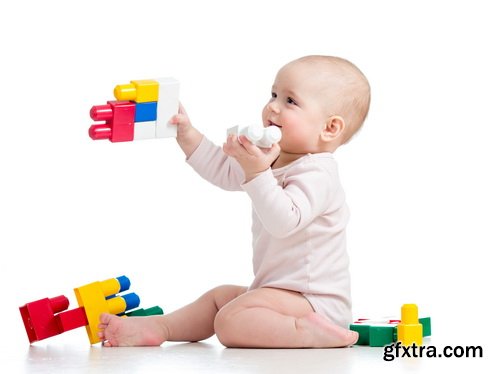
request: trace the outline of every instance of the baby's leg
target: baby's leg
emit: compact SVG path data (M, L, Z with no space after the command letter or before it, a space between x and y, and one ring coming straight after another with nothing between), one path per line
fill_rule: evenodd
M194 302L172 313L162 316L138 317L122 318L108 314L101 315L100 336L106 346L157 346L166 341L197 341L206 339L214 334L214 320L218 311L229 302L247 291L246 287L226 285L218 287L206 293Z
M245 293L222 308L215 318L215 331L221 343L228 347L269 348L315 348L344 347L355 343L358 338L358 334L334 324L324 317L314 312L312 307L304 296L295 292L270 288L261 288Z

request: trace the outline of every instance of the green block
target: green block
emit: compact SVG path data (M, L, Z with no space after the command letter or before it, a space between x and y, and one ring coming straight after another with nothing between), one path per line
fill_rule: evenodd
M391 344L395 341L395 336L396 326L370 326L369 335L369 346L374 347L382 347Z
M125 313L126 316L131 317L139 317L155 315L163 315L163 311L161 307L157 306L155 306L150 308L144 309L139 309L131 311L132 312Z
M382 347L386 345L390 344L396 341L397 336L396 329L396 325L382 325L378 326L376 325L354 324L350 324L350 330L358 332L359 338L355 345L367 345L373 347Z
M419 323L421 323L423 327L423 335L424 337L429 336L431 336L431 318L429 317L422 317L424 318L419 318Z
M369 345L369 330L370 326L369 325L359 324L350 324L350 330L358 332L359 336L358 340L355 345Z

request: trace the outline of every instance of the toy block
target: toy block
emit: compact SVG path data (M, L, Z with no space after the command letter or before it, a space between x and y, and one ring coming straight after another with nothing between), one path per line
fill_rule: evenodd
M423 327L421 323L419 323L418 316L418 308L416 304L404 304L401 308L401 321L397 327L397 338L403 346L410 346L413 344L422 345L423 331Z
M67 309L69 305L69 301L65 296L61 295L53 298L46 298L25 304L25 305L19 308L22 318L30 343L44 339L61 333L62 332L55 318L55 314L63 311Z
M282 136L281 130L278 127L274 126L269 126L264 129L264 136L255 144L259 147L264 148L271 148L273 144L274 144L280 141Z
M146 309L132 310L140 305L139 297L134 293L121 293L130 289L130 281L125 275L100 282L94 282L81 287L75 288L75 294L78 301L79 307L68 311L69 300L63 295L52 298L41 299L24 305L19 308L28 339L32 343L85 325L91 344L99 342L98 333L99 318L102 313L108 313L127 316L136 316L159 315L163 314L163 310L157 306Z
M371 347L381 347L398 341L397 334L398 324L402 321L396 318L388 317L387 318L375 319L357 319L349 328L354 331L357 331L359 335L356 345L367 345ZM419 323L423 325L423 337L431 336L431 317L423 317L418 319Z
M114 90L115 98L119 101L110 101L105 105L99 105L91 108L90 115L93 120L105 121L105 124L93 124L89 129L89 135L92 140L108 139L113 142L120 142L144 139L171 137L177 136L177 126L168 123L171 118L178 113L179 103L179 82L173 78L161 78L154 80L134 80L129 84L117 85ZM151 123L135 131L137 123L154 122L154 136L151 135Z
M127 100L134 101L138 103L158 101L159 95L159 81L148 79L150 80L134 80L127 84L117 85L114 90L114 95L117 100Z
M421 317L423 318L419 318L419 323L422 324L423 330L423 337L426 337L431 336L431 318L429 317Z
M131 293L121 296L115 295L130 288L130 280L124 276L121 277L109 279L101 282L99 281L91 283L87 285L76 288L74 290L79 306L84 308L88 323L86 326L87 333L91 344L99 342L98 332L99 318L102 313L118 314L134 308L138 306L140 302L139 298L136 294Z
M369 345L369 339L370 327L369 325L357 324L350 324L350 330L358 332L358 339L356 343L354 344L359 345Z
M157 121L156 120L157 114L157 102L146 102L142 103L136 103L135 114L135 122Z
M380 326L374 325L376 326L370 326L369 339L368 345L371 347L382 347L390 344L394 342L396 337L396 333L395 326Z
M356 345L367 345L373 347L380 347L398 341L398 327L402 320L392 317L387 317L379 319L357 319L349 328L354 331L357 331L359 335ZM431 336L431 317L423 317L418 319L418 323L423 325L423 337Z
M227 130L227 136L231 135L244 136L251 142L261 148L271 148L273 144L274 144L280 141L282 136L281 131L278 127L274 126L270 126L266 127L256 125L246 126L247 127L236 126L232 127Z
M135 103L128 101L108 101L106 105L93 106L90 111L90 117L96 121L105 121L105 124L94 124L89 129L89 135L93 140L108 139L112 142L120 142L133 140L134 133Z
M55 316L55 318L61 332L65 332L77 328L86 326L88 323L84 308L78 308L63 312Z
M145 122L136 122L134 125L134 140L139 140L152 139L156 138L156 121L149 121Z
M157 113L156 126L156 138L175 137L177 134L177 126L169 123L171 118L178 113L179 105L179 96L180 84L175 78L158 78L159 88Z
M350 325L350 329L358 332L359 336L358 340L355 344L359 345L368 345L372 347L381 347L390 344L396 340L396 324L400 321L392 318L382 318L380 319L359 319Z
M232 127L227 130L227 136L232 135L240 136L244 136L250 141L255 144L259 140L264 136L264 126L252 125L250 126L246 126L244 127L240 126L236 126Z
M124 314L128 317L138 317L154 315L163 315L164 313L162 308L158 306L154 306L146 309L141 308Z

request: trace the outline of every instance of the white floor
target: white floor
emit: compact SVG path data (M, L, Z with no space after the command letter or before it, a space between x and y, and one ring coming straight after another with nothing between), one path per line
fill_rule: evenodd
M295 350L226 349L214 338L202 343L186 343L176 344L168 343L161 347L127 348L104 348L98 345L89 347L84 333L80 334L76 331L29 346L26 340L2 341L0 354L1 362L0 372L19 373L177 373L340 373L401 372L424 372L428 373L449 371L458 372L492 372L494 367L498 368L498 361L493 362L495 353L490 350L485 352L485 358L396 358L392 361L384 361L384 349L356 346L347 349ZM435 345L441 349L445 346L435 342L431 339L426 339L425 345Z

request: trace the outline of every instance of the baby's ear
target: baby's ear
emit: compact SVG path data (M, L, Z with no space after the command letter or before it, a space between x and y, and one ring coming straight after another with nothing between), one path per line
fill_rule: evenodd
M337 115L329 117L321 134L321 139L326 142L329 142L341 139L346 127L344 119L340 116Z

